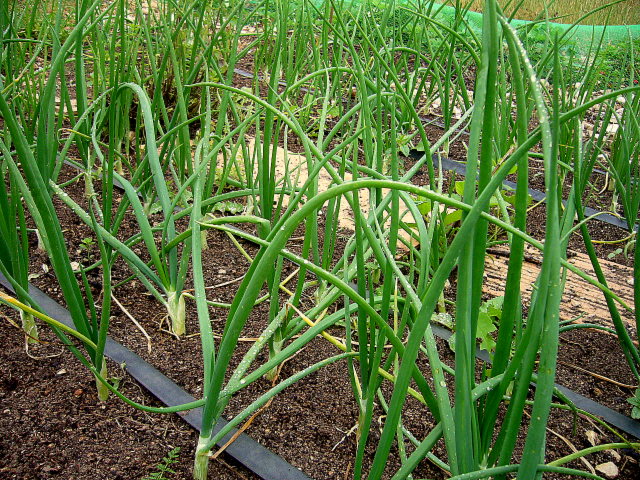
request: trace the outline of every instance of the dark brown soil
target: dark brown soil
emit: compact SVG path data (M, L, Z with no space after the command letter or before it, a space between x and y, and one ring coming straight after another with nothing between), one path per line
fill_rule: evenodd
M90 479L125 480L140 479L157 471L156 467L168 453L176 447L180 448L178 462L169 466L177 473L166 478L191 478L191 464L197 437L193 430L176 415L152 415L133 408L113 398L104 403L98 402L94 382L86 369L48 333L42 336L52 343L29 349L31 354L43 356L36 359L25 354L23 334L5 322L3 326L0 372L0 479ZM150 406L162 406L116 365L109 363L111 375L122 377L119 389L131 399ZM209 478L231 480L257 477L223 457L218 461L212 461Z
M196 435L178 416L143 413L113 398L104 403L98 402L92 377L46 328L41 328L43 342L25 351L22 332L11 325L18 317L4 307L0 307L3 325L0 360L0 479L119 479L126 480L141 479L157 471L157 466L172 449L180 447L178 462L170 466L176 473L166 475L167 479L190 479ZM358 418L346 364L336 363L308 377L279 395L254 421L246 433L316 480L343 479L350 477L356 445L354 433L349 433ZM164 311L136 280L117 288L114 294L152 337L152 350L148 352L147 340L117 305L113 306L110 335L156 367L197 398L202 394L202 361L194 304L188 301L187 337L178 340L166 331ZM634 382L615 338L594 330L578 330L561 335L557 382L627 415ZM209 298L230 303L236 292L237 282L249 265L225 235L212 230L203 261L208 286L227 284L213 290ZM574 418L564 410L554 410L548 427L548 461L589 446L585 431L598 431L598 442L618 441L617 437L587 418ZM91 231L58 203L58 208L72 258L89 265L98 253L95 247L83 247L83 240L91 237ZM322 339L316 339L284 365L279 377L286 378L305 367L339 352ZM622 450L619 457L607 451L587 458L594 465L612 461L620 467L620 480L640 478L637 453ZM33 282L58 301L62 300L46 256L35 253L32 261ZM109 363L110 376L120 378L119 390L136 402L157 406L158 402L133 381L119 365ZM223 455L210 463L209 479L255 479L255 475ZM251 344L250 339L264 329L268 306L262 305L251 315L231 366L237 364ZM434 425L433 420L417 402L408 402L405 426L421 439ZM271 386L266 380L259 380L234 397L224 414L231 417ZM544 205L534 210L527 230L538 239L544 237ZM416 478L446 478L446 473L425 460L416 471ZM592 233L597 240L623 239L624 231L598 225ZM371 463L384 412L380 409L372 430L365 464ZM217 334L223 331L227 312L223 309L211 309L212 326ZM452 143L448 155L454 159L465 159L466 151L463 141ZM114 278L123 279L130 273L120 262L114 270ZM443 341L438 342L443 358L451 364L453 356ZM397 451L392 451L386 478L397 468ZM82 184L70 185L69 195L81 200ZM433 142L440 137L442 130L432 125L426 129ZM98 296L101 278L96 272L88 277ZM600 246L597 253L604 258L615 251L616 247ZM124 225L123 239L135 232L135 221ZM252 61L248 56L240 66L252 71ZM571 240L570 249L583 250L577 239ZM426 171L413 180L426 185ZM417 363L426 372L428 363L422 356ZM252 245L241 242L250 255L256 252ZM442 443L434 451L446 460ZM567 466L585 469L583 464L575 461ZM245 79L238 79L239 86L252 84ZM628 264L619 254L614 260ZM389 387L383 388L388 400Z
M6 323L0 353L0 432L0 479L140 479L152 473L165 455L176 446L181 448L179 462L171 467L176 473L166 478L190 479L193 450L197 435L175 415L145 414L113 398L103 404L97 402L93 378L49 333L42 334L46 343L30 347L30 354L42 357L36 360L24 353L22 332ZM349 478L356 446L354 435L347 432L356 424L357 412L345 364L338 362L305 379L278 396L247 430L248 434L316 480ZM136 280L117 288L114 294L152 336L152 352L148 352L146 339L115 304L110 335L136 352L196 397L201 396L201 369L199 337L191 336L178 340L163 329L163 311ZM631 413L626 399L632 394L631 389L594 377L574 366L628 385L635 381L624 363L615 338L596 331L584 330L562 334L558 382L625 414ZM210 249L203 253L207 285L216 285L239 278L249 266L225 235L211 230L209 237ZM579 417L574 429L573 417L565 411L555 411L549 424L548 461L572 452L568 442L579 449L589 446L585 431L599 429L589 421ZM66 210L59 208L70 251L87 264L95 252L79 247L90 231ZM319 338L284 365L282 379L319 360L338 352L325 341ZM634 452L621 452L620 459L606 452L588 458L594 465L612 460L621 468L620 479L636 479L640 473ZM120 390L131 398L151 406L157 403L117 365L109 364L111 376L121 377ZM420 439L433 425L433 421L416 402L408 402L405 425ZM46 257L34 255L33 262L34 283L56 299L60 297L52 272L45 273ZM259 380L235 396L225 413L229 418L270 387L266 380ZM224 456L212 462L209 478L256 478ZM261 306L250 319L243 337L256 336L265 325L266 306ZM416 472L416 478L447 478L441 470L425 461ZM214 290L210 298L230 303L235 293L236 282ZM213 330L221 333L227 316L224 309L212 309ZM189 302L187 334L197 332L195 308ZM367 463L372 459L378 434L378 425L373 425ZM444 342L438 342L445 361L451 363L453 357ZM79 183L69 186L69 194L79 199L83 188ZM601 427L600 442L613 441L617 438ZM235 363L250 344L248 340L239 344ZM116 277L129 274L121 264L114 271ZM419 358L420 369L429 369L426 359ZM250 244L243 245L251 255L256 251ZM444 457L443 445L439 445L435 452ZM392 473L396 460L390 460L388 471ZM15 315L2 308L7 315L15 320ZM569 466L585 468L580 462Z

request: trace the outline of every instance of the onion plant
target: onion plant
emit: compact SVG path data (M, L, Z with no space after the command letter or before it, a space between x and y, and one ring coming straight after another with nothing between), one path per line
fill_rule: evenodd
M530 62L516 34L498 13L494 3L488 2L484 27L482 59L476 86L468 164L470 175L465 187L464 204L428 190L417 189L421 195L466 210L460 229L421 295L417 295L397 264L391 249L384 246L380 219L376 215L368 216L382 236L362 235L355 242L354 270L358 281L357 290L306 260L300 260L311 272L326 278L349 299L358 303L357 327L349 334L351 319L346 306L344 313L348 336L357 338L359 370L360 377L354 384L364 417L359 423L366 426L372 415L372 404L363 386L376 388L382 349L378 348L387 340L393 345L390 355L398 355L399 365L393 377L395 386L384 428L368 478L379 478L386 465L389 450L398 433L409 381L413 377L421 388L424 400L440 424L407 460L395 477L404 479L440 436L444 436L450 469L454 475L474 472L496 464L496 474L516 467L523 478L534 478L544 459L544 434L552 398L558 333L559 306L563 287L562 265L567 236L574 213L572 205L560 215L557 153L559 128L578 114L561 115L557 93L549 112ZM483 213L491 197L509 171L518 164L523 166L516 195L516 223L523 229L526 216L526 153L541 139L542 143L548 199L548 226L543 251L543 265L525 324L520 311L520 272L523 260L522 241L514 242L516 255L511 256L506 294L513 313L500 325L496 353L497 366L483 375L495 383L480 403L475 393L475 345L486 244L487 220L508 229L514 236L540 246L518 229ZM278 255L293 256L284 248L290 235L314 210L334 196L364 187L412 191L413 187L388 180L366 180L344 181L336 179L336 186L306 202L298 211L276 223L255 259L232 305L216 369L222 372L230 357L225 344L233 345ZM506 39L516 91L514 98L518 100L517 147L503 159L497 172L493 170L496 159L493 144L496 106L502 101L496 95L499 38ZM442 364L429 325L429 319L452 268L456 263L459 293L456 303L456 357L454 407L451 402ZM510 466L515 441L520 432L522 414L538 354L541 359L531 423L527 432L525 449L528 453L517 467ZM394 275L399 281L411 306L404 328L409 336L405 343L397 344L402 332L391 330L386 321ZM381 305L374 302L364 263L369 247L386 274ZM433 391L414 369L417 355L423 349L430 361L434 383ZM498 406L513 381L513 393L502 427L496 424ZM214 439L201 438L196 459L199 473ZM533 108L541 126L533 133L528 132L529 94L534 98ZM389 217L398 219L397 195L393 193L378 208L390 208ZM365 158L376 158L376 151L364 135ZM218 389L221 383L213 380L210 400L219 399ZM394 239L397 227L393 223L388 238ZM354 216L359 217L357 202L353 202ZM504 37L499 36L498 19L502 25ZM365 101L360 114L367 118ZM304 138L294 123L290 128ZM361 472L361 463L357 463L355 472ZM363 168L354 165L354 174Z
M603 94L596 91L601 63L599 54L603 47L601 40L591 46L578 72L560 70L553 71L553 83L549 88L560 95L560 107L562 111L577 113L578 120L566 123L560 130L560 160L566 171L573 174L573 191L578 192L592 191L588 198L594 198L593 192L597 191L592 179L603 173L597 171L598 166L606 171L605 184L609 183L612 188L614 201L610 208L617 214L617 198L620 201L630 234L617 242L624 244L625 254L634 244L637 227L638 207L637 183L638 131L636 118L638 111L638 87L633 88L636 71L633 43L629 43L629 58L622 60L620 70L607 79L611 89ZM638 351L625 325L616 302L608 292L604 291L606 302L623 352L633 374L638 377ZM573 198L579 223L575 228L581 234L587 252L599 282L606 287L607 282L600 264L590 230L590 219L585 217L585 200L576 194ZM586 105L595 112L593 130L586 131L583 123L587 112ZM611 124L616 126L615 135L610 135ZM634 283L634 303L637 308L637 294ZM634 260L634 276L637 270L637 256Z
M587 188L588 182L598 159L604 158L606 170L613 180L615 191L621 201L630 235L619 242L628 242L624 248L625 254L629 248L633 248L634 310L635 328L640 327L640 318L638 314L640 303L640 291L637 283L640 278L640 257L637 246L638 212L639 200L638 192L639 134L637 118L639 111L640 88L627 87L613 93L626 93L623 97L626 101L621 116L614 114L615 102L621 96L613 96L606 105L606 112L610 112L604 119L617 118L619 127L608 149L604 139L593 138L584 146L579 139L575 143L576 157L573 163L574 173L574 181L578 190ZM635 377L640 379L640 353L623 320L617 304L609 294L605 291L605 299L622 349L628 364ZM578 195L575 199L581 233L587 253L600 283L608 284L595 249L595 243L589 230L582 200Z
M12 181L16 182L20 191L19 197L14 190L13 201L22 197L38 229L71 314L75 327L81 336L91 340L86 345L90 360L85 360L83 355L69 340L62 329L54 328L55 332L77 357L82 359L85 364L89 361L102 377L106 378L106 364L103 353L109 321L109 299L104 299L99 319L93 302L93 298L86 277L83 276L83 290L79 285L69 259L60 223L54 209L47 187L38 171L31 151L4 98L0 97L0 107L15 145L15 152L11 152L6 145L2 142L3 161L8 167ZM16 263L12 269L6 269L12 284L18 293L18 297L32 304L24 278L26 266ZM109 293L110 271L109 258L103 248L102 238L98 235L98 241L101 248L103 273L103 291ZM108 391L97 378L98 395L101 400L107 399ZM17 262L24 261L23 252L23 245L16 244L19 250L13 253ZM18 158L25 174L24 180L13 156ZM22 313L32 316L36 310L21 308ZM87 313L83 292L89 299L89 313ZM5 238L11 242L11 235ZM5 213L10 213L13 209L8 209ZM22 234L27 232L25 227ZM5 266L3 258L3 271Z
M1 144L4 190L0 190L0 228L7 232L19 225L19 234L0 239L0 268L11 279L19 298L7 301L47 322L96 377L100 385L132 405L149 411L168 412L203 406L203 418L194 460L194 478L205 479L211 450L224 435L289 386L329 364L345 361L357 408L354 478L408 478L425 457L457 478L505 477L513 471L522 479L536 479L542 471L583 474L562 466L567 459L545 464L546 427L552 404L560 327L559 308L568 269L605 291L617 331L621 328L618 297L606 285L586 229L581 196L605 139L599 135L584 149L581 120L587 110L624 94L628 98L619 120L631 126L617 134L611 171L620 191L629 193L624 213L637 217L636 164L625 164L627 156L638 157L638 87L621 88L594 100L590 73L576 98L564 99L569 81L563 76L558 38L536 67L495 0L486 0L482 35L477 35L460 15L448 26L432 15L436 4L302 2L264 1L248 6L243 2L224 2L215 8L200 2L165 2L147 15L136 1L132 13L141 25L132 31L125 2L116 2L113 15L85 1L78 4L76 26L62 44L54 33L37 41L33 56L51 47L52 60L42 94L31 106L9 100L30 64L11 64L8 54L14 43L3 36L0 108L7 134ZM202 400L165 410L136 405L106 381L102 354L109 322L112 265L118 257L167 310L175 335L184 334L186 282L192 277L204 371ZM26 227L18 205L24 201L41 234L78 332L73 334L31 306L26 289ZM209 301L203 263L207 228L252 242L258 247L230 305ZM71 266L50 193L55 193L97 236L103 280L103 306L98 314L90 289L82 289ZM511 249L501 315L496 327L492 365L476 359L477 337L482 327L483 280L490 232ZM527 236L529 157L534 149L544 168L547 217L544 243ZM460 197L447 194L432 155L448 149L466 125L467 175ZM278 382L280 366L319 335L336 347L336 353ZM233 395L266 375L274 384L218 433L212 433ZM566 250L576 213L597 273L595 280L566 262ZM91 69L93 83L82 80L75 92L84 98L55 115L54 89L71 57L77 82ZM81 157L75 161L87 181L85 202L71 199L56 179L73 145ZM431 327L432 316L445 310L455 319L454 366L448 365ZM260 335L232 370L238 341L254 308L265 299L269 304ZM526 243L541 251L543 260L532 298L524 298L520 288ZM403 413L411 396L435 421L426 435L416 437ZM439 97L445 129L438 139L429 139L421 111ZM234 85L234 68L251 51L255 75L250 89ZM502 180L514 172L518 177L512 206L498 200L499 214L489 209L495 198L501 199ZM371 464L365 457L378 404L386 412ZM213 336L210 306L223 306L229 311L220 340ZM242 214L213 216L215 206L230 200L245 202ZM339 251L340 215L347 208L354 230ZM637 348L619 331L629 363L638 366ZM284 165L278 165L279 144L297 146L296 163L285 153ZM575 176L565 209L562 205L562 182L569 170ZM405 164L402 153L417 146L425 153L414 165ZM124 239L120 232L125 218L133 219L140 232ZM551 72L555 87L544 92L537 73ZM429 186L417 187L411 180L423 168L429 175ZM388 473L392 446L398 445L400 467ZM293 288L284 287L283 272L291 264L295 269ZM244 42L246 25L261 21L254 40ZM84 357L66 335L84 342L89 358ZM524 455L514 464L517 439L524 439ZM448 228L447 212L456 211L457 229ZM468 68L473 69L473 96L467 95ZM439 458L434 447L442 438L447 457ZM71 104L68 87L61 87L62 104ZM118 204L112 194L118 184L125 193ZM448 283L455 282L455 297L446 297ZM302 246L295 249L292 237L303 234ZM521 420L528 408L532 418L526 427ZM68 135L63 143L57 133L63 125ZM268 360L258 365L261 351L268 351ZM327 188L320 189L320 177L330 179ZM139 57L145 43L150 53Z
M640 102L640 96L628 94L624 98L624 104L621 115L615 115L618 128L611 146L611 153L609 159L609 171L613 179L615 191L618 195L621 202L629 231L636 231L640 200L640 185L638 185L639 171L638 160L640 152L640 126L637 118Z
M185 299L183 289L188 272L189 243L179 255L180 242L172 243L176 236L174 219L177 205L186 205L189 185L184 175L193 173L189 132L196 122L205 123L201 115L188 118L189 96L184 94L182 78L196 79L203 65L211 68L219 78L222 74L216 60L207 57L218 44L220 32L224 32L229 21L225 18L219 32L205 45L199 33L202 29L202 21L192 24L189 13L197 9L205 16L205 6L194 2L189 4L178 25L169 30L171 11L159 20L164 23L157 40L152 37L153 22L142 16L140 4L136 5L135 14L142 22L134 37L127 35L124 3L120 2L117 13L107 26L111 36L107 58L97 52L94 64L95 86L107 87L106 91L80 112L65 147L65 152L71 143L84 143L84 138L90 139L91 145L81 166L85 173L87 194L94 197L93 181L100 177L103 193L113 189L114 182L124 187L126 200L121 203L113 219L100 217L99 228L110 246L129 263L135 275L166 308L173 333L179 336L185 334ZM137 241L123 242L116 237L128 206L131 206L141 231ZM190 26L186 34L194 44L191 59L178 58L172 46L177 38L185 34L184 25ZM142 34L150 48L148 65L143 64L140 71L127 65L138 58ZM93 222L91 215L53 186L63 200L91 227ZM143 87L128 80L145 81L143 75L148 67L155 96L150 99ZM132 251L132 245L142 240L151 259L150 266ZM154 205L159 205L163 218L160 228L153 228L148 218ZM157 66L155 49L157 44L171 46ZM175 106L166 106L166 89L175 90L177 96ZM217 168L207 169L207 187L211 191ZM135 129L131 137L129 115L135 111ZM132 162L128 157L129 146L137 148ZM175 181L175 190L168 185L167 176ZM108 135L108 144L101 142L102 135ZM116 173L106 166L111 164L116 165ZM106 159L102 152L103 147L107 150ZM242 51L233 58L242 58ZM96 46L102 38L97 35ZM117 168L124 163L126 168Z
M29 241L27 235L27 228L25 216L22 204L22 196L16 182L20 179L12 178L6 160L0 167L0 176L3 180L0 190L0 227L2 234L0 238L0 270L5 277L10 280L18 298L24 303L29 303ZM38 332L34 316L25 311L20 311L22 326L28 343L34 343L38 341ZM11 155L6 146L2 143L3 156Z
M93 341L87 349L91 364L106 378L106 364L103 354L109 318L109 300L104 302L100 320L93 305L93 300L85 280L84 291L90 301L88 314L81 287L71 266L61 226L53 205L48 182L54 177L58 166L56 121L54 103L58 76L64 76L61 72L70 51L87 33L96 27L104 16L109 12L109 7L98 14L93 15L101 2L95 2L87 6L62 45L58 44L55 36L48 76L34 113L37 114L37 129L32 130L22 124L21 109L8 103L12 90L21 82L15 82L16 78L5 78L0 84L3 93L0 97L0 111L4 120L4 128L10 143L3 142L2 148L3 162L13 184L18 186L23 200L26 204L48 254L75 326L79 333ZM24 269L15 269L12 273L18 277L13 285L21 287L19 296L25 300L27 293L24 289ZM109 287L109 257L103 256L103 276L106 292ZM109 392L98 382L98 396L104 400ZM66 344L72 345L62 331L55 330ZM3 39L3 51L11 42ZM83 354L73 346L74 353L79 357ZM57 121L61 121L63 115L59 115ZM37 140L33 136L37 130ZM35 151L31 148L35 142Z

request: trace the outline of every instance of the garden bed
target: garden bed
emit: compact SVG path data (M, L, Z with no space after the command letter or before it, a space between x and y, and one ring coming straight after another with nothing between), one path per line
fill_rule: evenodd
M478 36L462 19L450 30L416 8L373 5L348 13L330 4L251 3L127 5L125 1L107 5L81 3L73 20L63 5L27 16L0 7L0 18L11 25L2 44L1 142L0 268L12 280L17 300L4 295L0 313L6 330L0 351L0 478L200 479L210 478L277 478L246 469L239 455L216 450L211 429L219 416L238 419L236 426L311 479L447 478L466 471L472 478L518 471L518 477L564 478L571 473L635 480L640 474L639 458L630 398L640 401L640 357L634 313L640 257L634 250L634 223L616 219L619 214L637 218L640 87L634 87L633 47L624 52L606 80L594 74L603 62L596 54L579 55L566 44L553 44L554 59L511 30L490 0L484 14L495 21ZM163 406L128 373L126 362L101 361L106 334L169 377L190 398L201 399L196 433L175 413L151 413ZM27 281L70 310L76 332L39 313L35 316L57 328L57 337L38 320L39 341L26 343L18 314L3 303L28 311ZM584 411L551 402L555 382L624 416L618 431ZM456 172L441 170L429 157L440 153L459 163ZM593 209L614 211L581 229L574 218L595 213ZM104 401L105 386L150 410L137 410L114 397ZM562 203L576 188L579 201ZM87 366L104 381L99 388Z
M94 382L50 334L41 345L30 345L27 356L21 331L10 328L3 356L3 387L2 410L6 413L3 439L4 471L12 475L6 478L27 478L37 472L38 478L121 479L141 478L154 472L169 451L180 446L180 459L169 467L177 472L167 478L190 478L193 449L197 436L178 416L143 413L114 399L102 404L96 398ZM328 367L284 392L256 417L246 433L315 480L341 479L348 475L356 446L352 431L358 414L344 364ZM195 397L201 393L200 345L193 302L187 304L187 338L178 340L169 332L165 314L140 284L133 280L113 293L152 338L151 344L121 309L115 306L109 335L142 357ZM557 383L628 416L632 408L626 401L635 382L626 365L620 362L621 352L614 336L594 330L580 330L561 335ZM214 230L209 233L209 247L204 257L207 285L216 286L214 300L231 302L239 278L249 265L225 234ZM590 432L596 432L599 443L616 442L616 436L584 417L574 417L559 410L549 422L549 461L571 453L571 445L578 449L589 447ZM58 211L74 261L89 263L96 253L89 229L58 201ZM585 303L585 290L569 294L563 320L571 316L608 326L602 301L594 295L593 304ZM320 337L283 366L283 377L335 353L335 348ZM588 459L593 466L612 461L620 468L619 479L635 479L640 472L637 453L630 450L614 453L602 452ZM64 304L45 254L32 257L33 284ZM110 364L112 375L120 378L122 393L149 406L160 405L118 365ZM224 454L213 465L208 478L258 478ZM499 265L504 257L496 254L487 266L487 294L497 293L507 271ZM265 309L257 309L238 349L237 362L256 336L264 329ZM248 388L228 406L230 416L238 412L270 386L265 379ZM614 274L607 277L628 287L628 267L611 263ZM441 470L427 463L416 474L431 478L447 478ZM417 408L408 427L417 432L429 427ZM66 189L70 196L83 203L83 183L78 180ZM226 311L217 310L213 317L214 331L223 331ZM540 261L531 257L532 272L523 277L523 287L533 281ZM81 435L73 448L60 449L68 435ZM76 171L67 167L61 181L73 179ZM243 241L244 247L253 255L256 247ZM19 451L11 447L27 437ZM107 470L96 478L96 465ZM136 232L124 230L123 239ZM121 276L128 275L125 266L121 266ZM446 354L448 346L441 342L441 350ZM580 462L574 462L575 468L585 468ZM449 353L448 362L452 365L453 356Z

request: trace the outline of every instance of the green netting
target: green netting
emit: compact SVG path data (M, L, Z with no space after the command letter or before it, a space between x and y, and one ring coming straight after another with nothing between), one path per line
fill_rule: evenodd
M619 44L636 40L640 40L640 25L577 25L565 24L543 21L532 21L513 19L510 23L518 29L523 37L530 36L553 39L558 34L565 41L571 42L577 50L588 50L592 44L602 41L603 45ZM450 26L454 25L456 18L456 8L449 5L445 5L425 0L334 0L336 4L343 8L358 7L363 5L372 5L382 10L390 4L428 14L437 21ZM482 28L482 13L467 11L462 16L469 29L480 36ZM316 6L322 6L327 0L312 0ZM460 25L460 20L458 16L458 32L466 27Z
M631 40L640 38L640 25L575 25L547 22L539 22L514 19L510 24L519 29L526 29L531 33L549 34L552 38L556 33L562 34L568 31L567 37L583 45L590 45L593 40L599 41L601 37L605 43L627 42ZM457 10L451 6L434 3L432 9L441 20L452 24ZM464 19L470 27L480 34L482 27L482 14L474 11L469 11L464 14ZM401 0L397 3L409 6L416 6L413 2Z

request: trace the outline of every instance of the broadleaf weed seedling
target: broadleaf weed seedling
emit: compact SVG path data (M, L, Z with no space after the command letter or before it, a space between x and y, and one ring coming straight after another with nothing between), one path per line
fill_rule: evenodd
M50 324L105 388L137 408L164 413L203 406L203 421L194 460L194 477L204 480L212 447L232 428L240 425L285 389L333 362L346 362L358 414L353 478L377 480L388 470L393 445L399 445L399 465L392 478L408 478L425 457L454 476L502 475L518 469L518 478L530 479L569 460L544 465L546 425L552 404L559 331L559 305L567 271L566 248L575 213L584 216L580 198L597 158L606 148L603 130L611 117L635 126L639 88L623 86L592 101L595 65L584 60L584 77L564 73L561 39L545 39L548 50L534 63L494 0L487 0L481 35L459 14L450 25L440 21L435 3L397 6L394 2L256 2L248 11L244 2L161 2L157 9L143 14L141 1L134 2L135 29L129 22L126 2L120 0L109 17L95 4L82 3L75 16L78 25L61 44L53 31L40 35L31 53L52 55L45 82L35 74L29 60L12 62L8 54L25 45L2 42L2 66L8 75L0 103L7 133L2 144L2 173L18 187L7 191L7 204L25 202L42 234L78 330L75 334L18 299L7 300ZM203 360L203 399L173 408L153 408L135 404L104 379L102 352L108 327L109 303L98 314L83 271L80 279L65 266L64 241L50 196L52 191L94 231L103 277L104 298L111 298L111 269L118 255L175 320L174 333L184 312L184 287L191 274ZM209 301L203 266L204 232L212 227L258 245L257 254L243 250L249 264L231 304ZM483 303L483 282L490 228L504 229L510 256L503 300ZM545 244L527 236L529 154L537 146L548 195ZM431 155L448 149L468 120L467 179L446 194ZM80 207L55 181L71 144L77 144L88 182L89 207ZM91 68L96 97L72 110L70 86L62 85L59 113L55 113L55 78L72 55L76 81ZM281 365L320 335L342 351L282 378ZM218 433L212 434L232 396L267 374L273 385ZM522 311L521 280L526 242L542 250L542 266L526 316ZM430 326L435 311L455 320L455 368L448 367ZM588 109L625 94L626 114L602 106L605 116L594 138L584 144L580 124ZM622 189L628 186L623 157L636 151L636 129L618 135L610 174ZM233 370L238 342L257 304L270 303L259 336ZM424 99L438 99L446 131L431 142L420 114ZM409 396L435 420L421 439L414 436L404 415ZM255 77L250 88L234 83L234 66L251 53ZM47 90L41 100L32 91L9 104L22 72ZM577 272L604 290L618 330L617 298L597 271L596 280ZM214 336L211 306L228 309L222 337ZM478 337L494 353L491 368L475 359ZM149 478L165 478L178 453L172 449ZM572 172L575 178L566 208L560 208L561 180ZM355 230L343 243L339 223L345 205ZM638 364L638 353L631 339L619 334L631 367ZM44 153L58 151L60 127L68 120L73 126L58 158ZM419 144L424 156L403 168L401 154ZM118 235L128 214L141 231L124 240ZM376 445L370 432L380 404L386 413ZM507 199L501 185L508 174L517 174L516 190ZM428 187L415 186L411 180L421 168L429 171ZM254 39L245 44L243 28L261 19ZM284 145L284 181L277 176L279 145ZM86 359L64 334L84 342L90 357ZM112 190L117 180L125 190L116 209ZM287 147L295 143L303 167L294 164ZM554 81L554 88L541 91L540 72ZM519 439L525 442L520 464L512 463ZM20 216L1 217L3 226L25 223ZM435 455L434 445L443 438L446 458ZM0 241L0 259L15 262ZM523 427L524 408L531 408L531 421ZM370 463L364 456L369 446L377 452ZM344 339L339 339L329 328L343 328ZM447 297L453 279L457 289L454 299ZM268 352L267 361L257 364L261 351ZM417 447L410 452L402 447L407 440ZM87 41L93 54L83 58ZM76 92L91 91L86 82ZM320 175L330 178L320 189ZM161 209L151 217L153 202Z

